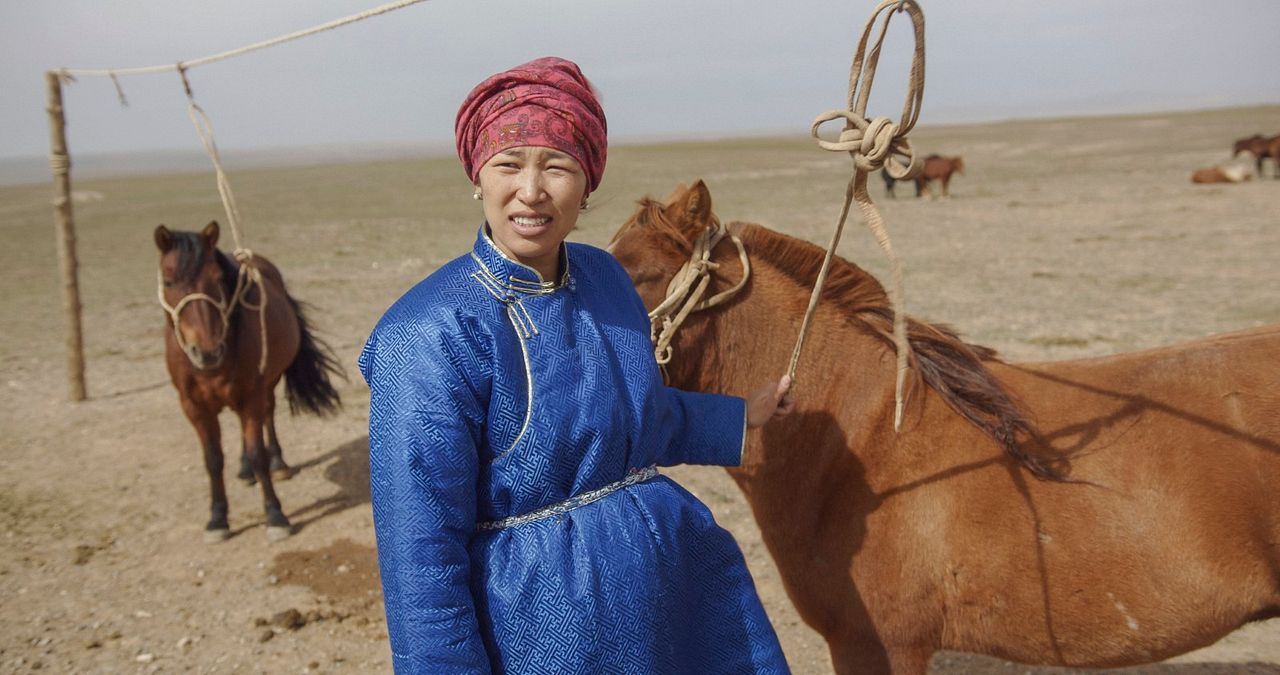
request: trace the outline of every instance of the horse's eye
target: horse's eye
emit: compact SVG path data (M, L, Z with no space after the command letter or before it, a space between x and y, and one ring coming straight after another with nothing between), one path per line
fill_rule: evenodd
M163 280L163 284L164 288L172 288L174 284L174 282L166 279L167 280Z

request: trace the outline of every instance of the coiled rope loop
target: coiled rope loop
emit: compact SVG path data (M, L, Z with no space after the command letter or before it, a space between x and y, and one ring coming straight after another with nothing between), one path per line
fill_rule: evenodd
M850 154L856 168L868 173L884 168L894 179L903 180L913 177L919 173L920 163L915 157L909 140L899 133L899 128L887 118L882 117L868 120L848 111L833 110L822 114L815 121L811 129L811 135L822 149L835 152L846 152ZM836 118L845 118L846 127L841 133L838 141L829 141L819 137L819 126Z
M901 429L905 378L909 362L910 346L906 333L905 305L900 262L893 250L882 217L866 190L867 174L884 167L894 179L915 178L921 167L906 137L917 121L923 97L924 77L924 14L915 0L883 0L873 12L864 29L851 66L848 93L849 110L834 110L819 115L812 126L811 133L820 147L826 150L849 153L854 165L854 171L847 188L841 214L812 293L793 352L788 372L794 380L801 351L852 202L856 201L879 245L891 261L893 280L890 298L894 311L894 341L897 353L894 424L895 431ZM899 124L894 125L886 118L867 119L865 113L883 41L893 14L906 11L913 22L915 44L908 93ZM823 123L843 117L846 123L838 141L827 141L819 137L819 128ZM887 9L879 34L868 53L867 45L877 19Z

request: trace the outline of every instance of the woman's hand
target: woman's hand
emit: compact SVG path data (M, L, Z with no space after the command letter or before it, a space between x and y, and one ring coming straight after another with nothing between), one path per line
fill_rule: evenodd
M789 392L793 379L789 376L784 376L776 383L771 382L753 392L746 400L747 406L747 425L752 428L759 427L775 417L781 417L789 414L795 409L795 403Z

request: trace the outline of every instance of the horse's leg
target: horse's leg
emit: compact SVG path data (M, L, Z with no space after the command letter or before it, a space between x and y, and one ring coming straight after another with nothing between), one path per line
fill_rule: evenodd
M241 422L245 453L262 488L267 526L267 535L269 540L278 541L288 537L291 533L291 525L283 511L275 491L269 466L268 453L263 433L267 407L264 400L259 398L238 411Z
M827 638L834 674L839 675L868 674L866 675L893 675L896 671L892 670L890 658L883 644L871 633L855 635L845 635Z
M834 673L838 675L926 675L929 663L934 650L928 646L888 648L872 635L868 635L864 638L855 638L844 640L838 646L835 642L829 643Z
M183 409L199 436L211 490L210 518L205 528L204 538L206 542L215 543L228 539L230 532L228 521L228 504L223 476L224 458L221 446L220 431L216 412L205 409L194 402L189 401L183 397Z
M242 450L240 461L240 469L236 477L247 485L252 486L257 482L251 462L246 451Z
M240 458L240 467L237 478L249 486L255 485L257 480L252 462L249 455L249 449L247 440L242 439L242 452ZM244 418L241 414L242 425L244 422ZM275 436L273 431L272 436Z
M943 198L949 197L949 182L951 175L947 174L941 178L942 186L941 190Z
M273 391L268 396L266 416L265 420L266 442L269 453L269 469L274 480L281 481L291 479L294 470L283 460L282 448L279 443L274 418L276 403Z

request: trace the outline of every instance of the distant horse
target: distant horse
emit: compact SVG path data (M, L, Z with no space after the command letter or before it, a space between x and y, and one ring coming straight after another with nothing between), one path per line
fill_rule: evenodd
M927 193L933 196L929 188L929 183L936 180L941 182L941 193L943 197L949 197L949 184L952 174L963 174L964 168L963 160L960 156L944 157L935 154L927 157L923 162L921 171L915 179L917 190L917 197Z
M1219 166L1202 169L1193 172L1191 182L1199 184L1224 183L1237 183L1250 180L1254 177L1247 166Z
M965 343L948 327L911 320L912 376L902 431L893 431L895 364L891 309L882 284L855 264L836 258L800 362L796 413L750 435L741 467L728 470L745 495L799 615L827 640L836 672L922 674L935 649L965 650L1023 662L1102 667L1155 661L1210 644L1245 622L1280 615L1280 325L1238 332L1173 346L1102 358L1030 364L1005 364L990 349ZM785 369L823 252L814 245L748 223L732 223L751 261L751 276L741 295L690 316L674 340L668 381L684 389L741 394ZM664 203L646 199L614 236L609 248L631 275L647 308L657 306L700 233L718 226L706 186L699 182ZM735 248L724 241L714 251L709 297L739 281L743 269Z
M897 180L889 174L888 170L882 169L880 172L884 182L886 195L896 199L896 195L894 189Z
M1280 147L1280 135L1270 138L1265 137L1259 134L1238 140L1233 144L1233 157L1237 157L1243 152L1249 152L1255 156L1256 172L1259 178L1263 178L1263 160L1270 156L1276 164L1276 177L1280 178L1280 157L1273 148Z
M264 257L254 256L240 263L216 249L219 227L212 221L200 233L173 231L160 224L153 234L160 255L160 300L166 311L166 365L184 412L199 436L211 485L211 517L205 528L205 541L221 541L230 535L218 412L229 406L239 415L243 442L240 478L261 483L269 539L283 539L292 532L274 489L273 480L287 479L292 471L284 461L274 422L275 386L284 375L291 412L303 410L322 415L336 410L341 401L329 378L340 371L327 346L312 336L299 303L287 293L280 271ZM260 274L261 284L253 283L253 269Z

